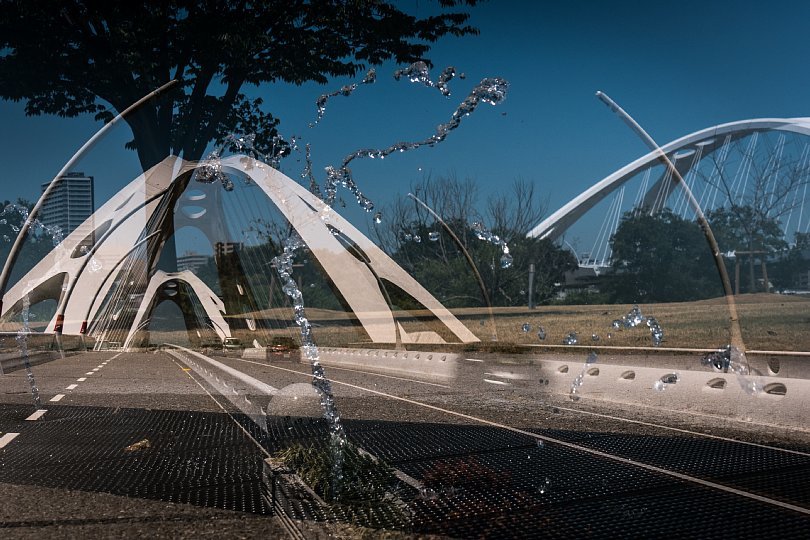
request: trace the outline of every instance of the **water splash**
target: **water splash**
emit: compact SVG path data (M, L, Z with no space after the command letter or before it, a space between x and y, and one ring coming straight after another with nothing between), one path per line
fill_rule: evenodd
M27 292L23 295L22 327L17 333L16 339L18 343L21 353L26 371L27 379L29 383L35 409L37 410L41 409L41 401L38 388L29 359L29 354L27 344L28 335L31 333L29 323L30 298Z
M646 320L641 311L638 305L634 305L631 309L629 313L622 318L622 321L625 328L632 328L637 326Z
M634 328L646 322L646 325L649 329L653 345L659 347L664 340L664 332L660 324L655 317L647 317L643 315L638 305L634 305L628 313L620 319L616 319L612 321L611 325L613 329Z
M649 317L647 320L647 325L650 331L651 336L652 340L654 346L660 346L660 345L664 339L664 334L663 330L655 317Z
M509 248L506 242L498 236L493 234L479 221L475 221L472 225L473 231L478 239L484 241L488 242L502 249L502 255L500 259L500 266L505 269L511 267L513 263L513 257L511 256Z
M5 206L0 214L0 216L10 216L0 219L0 224L9 226L14 233L19 233L25 223L28 222L29 226L29 234L40 235L44 235L51 239L54 247L58 246L64 238L64 233L60 226L54 225L46 225L37 219L30 219L29 213L29 209L23 205L11 203ZM13 239L4 234L4 240L9 242ZM18 216L14 221L10 221L9 218L14 215Z
M301 348L311 367L313 379L312 383L320 397L320 402L324 412L324 417L327 421L330 433L330 446L333 459L332 490L334 496L340 492L343 476L343 468L342 464L343 450L347 443L346 437L332 391L330 382L320 361L319 352L313 338L312 327L306 316L303 296L292 276L293 270L293 263L296 252L305 245L300 236L294 232L285 240L282 254L273 258L272 262L282 283L282 291L292 300L294 311L294 322L299 326L302 344Z
M678 383L680 379L679 373L670 373L663 376L659 379L653 384L653 390L660 392L664 391L668 386L673 385Z
M538 339L542 341L546 339L547 335L545 330L541 325L537 331L537 335Z
M279 168L281 159L289 155L297 146L297 137L293 136L288 141L278 134L274 135L270 142L271 146L269 153L261 152L255 145L256 134L229 134L208 154L200 161L193 174L193 180L203 183L221 183L225 191L231 191L235 188L233 182L223 170L221 160L223 153L227 151L236 152L254 158L258 163L259 168L263 167L263 162L274 168ZM251 182L246 176L245 182Z
M309 190L311 193L319 198L323 198L321 193L320 188L312 171L311 146L308 142L305 147L305 167L301 174L301 178L309 181Z
M576 332L572 331L573 332L570 332L564 337L563 342L564 345L577 345L579 342L578 337Z
M579 393L584 381L585 376L590 365L595 363L598 357L595 352L591 351L588 356L579 373L572 382L569 393L569 398L573 401L578 401L580 398Z
M454 130L460 125L463 118L470 115L482 103L497 105L505 100L508 87L508 82L501 78L484 78L456 109L448 122L439 125L433 135L424 140L413 142L398 142L386 148L378 149L360 149L346 156L340 167L326 166L326 180L324 190L326 198L324 200L328 205L332 205L335 199L338 185L349 190L355 197L359 205L368 212L374 209L374 204L358 188L353 178L349 165L353 160L362 158L383 159L392 153L409 151L425 146L434 146L444 141L450 132Z
M726 373L730 371L734 374L743 391L750 395L755 395L763 390L763 386L759 381L751 377L750 371L745 353L737 348L727 344L726 346L705 355L701 361L702 364L711 367L716 371Z
M327 94L323 94L316 99L317 117L314 122L309 124L309 127L312 128L321 121L326 111L326 105L329 99L340 95L346 97L350 96L360 85L373 84L376 80L376 70L372 68L366 74L364 78L360 82L342 86L340 89Z
M456 75L456 69L452 66L447 67L441 72L435 84L430 78L428 65L422 61L418 61L405 68L401 69L394 72L394 78L398 81L404 77L413 83L419 83L430 88L437 88L443 96L450 97L450 92L448 84Z

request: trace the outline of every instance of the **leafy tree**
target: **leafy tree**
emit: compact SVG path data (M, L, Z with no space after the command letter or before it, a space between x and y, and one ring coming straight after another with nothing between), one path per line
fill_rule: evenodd
M199 159L210 141L220 140L230 132L257 133L256 148L265 153L279 153L276 129L279 120L261 108L262 99L251 100L241 91L244 86L282 81L299 85L309 81L325 84L331 76L354 76L360 69L392 59L401 64L423 59L431 43L448 34L458 36L478 32L466 24L469 14L442 10L465 4L474 5L477 0L439 0L441 14L420 18L406 13L391 2L331 0L139 0L124 2L98 2L90 0L0 0L0 98L25 101L27 115L52 114L68 117L89 113L106 122L139 98L172 79L180 82L161 99L151 101L127 118L135 138L126 146L136 150L145 170L172 153L193 161Z
M607 281L607 288L613 300L624 303L640 302L663 302L684 301L715 296L722 294L721 284L714 268L713 259L699 226L694 222L683 219L667 208L651 216L645 211L625 213L611 241L613 252L613 273Z
M782 256L775 262L771 264L772 269L769 273L769 277L777 288L782 290L797 288L800 286L800 276L806 276L810 270L810 233L803 233L797 232L795 236L795 244L788 250L782 252Z
M740 206L732 205L728 207L721 207L709 212L707 218L718 242L721 251L748 252L737 256L744 256L748 262L748 290L752 292L756 291L755 272L755 259L766 260L770 254L775 254L787 249L787 244L783 237L783 231L777 219L750 205Z
M412 188L412 192L439 215L455 235L456 239L422 206L409 199L401 199L385 210L385 223L374 230L378 240L399 264L449 308L485 304L476 273L481 277L491 304L502 306L527 305L528 272L529 264L536 264L535 298L542 301L553 295L554 283L561 281L565 271L576 268L576 259L566 250L562 250L549 241L525 238L526 232L542 217L543 207L538 201L532 184L522 181L514 182L511 191L489 200L484 217L477 210L477 187L470 179L461 180L451 175L437 179L427 178ZM478 238L472 225L476 221L481 221L508 244L513 263L508 269L501 266L502 248ZM407 299L393 298L402 307L408 308ZM468 253L474 263L472 268L463 251Z

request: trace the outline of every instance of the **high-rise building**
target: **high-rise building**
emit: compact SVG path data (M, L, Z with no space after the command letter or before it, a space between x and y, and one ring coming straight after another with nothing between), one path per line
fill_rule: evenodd
M209 256L199 254L188 251L181 256L177 257L177 267L178 271L188 270L194 273L201 267L207 264L209 259Z
M94 177L86 175L82 172L71 172L61 177L54 189L44 203L41 213L40 221L46 226L60 226L63 236L67 236L92 215L95 209L94 204ZM47 188L49 183L45 183L41 185L43 193ZM91 227L87 234L93 232Z

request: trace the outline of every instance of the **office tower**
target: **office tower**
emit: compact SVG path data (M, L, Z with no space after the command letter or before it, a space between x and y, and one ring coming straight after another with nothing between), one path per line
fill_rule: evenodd
M60 178L57 184L45 202L40 215L40 220L44 225L60 227L65 238L94 213L94 177L86 175L82 172L71 172ZM43 193L47 188L49 183L45 183L41 185ZM92 223L86 232L90 234L92 230Z

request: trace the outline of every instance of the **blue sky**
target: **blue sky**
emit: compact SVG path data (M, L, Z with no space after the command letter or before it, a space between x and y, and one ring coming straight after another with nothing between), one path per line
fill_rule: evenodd
M363 191L380 206L403 193L424 174L469 176L479 183L484 198L519 177L535 183L547 200L550 213L596 181L646 152L643 143L593 96L596 90L604 91L629 111L660 144L704 127L745 118L810 116L808 103L810 43L806 30L810 7L806 2L685 1L674 3L639 1L546 3L493 0L472 9L472 24L479 27L482 35L445 39L433 49L434 77L445 66L452 65L467 78L451 82L452 95L447 99L434 90L393 79L394 64L379 67L377 84L362 87L351 97L333 97L322 122L312 130L307 125L316 117L315 98L353 80L338 79L327 85L273 86L246 89L250 94L264 97L267 108L283 120L280 129L285 136L298 135L312 144L315 170L321 180L324 165L339 164L345 154L362 147L384 147L401 140L421 140L433 134L436 125L446 121L471 88L484 77L499 76L511 82L507 101L496 107L482 106L439 146L354 164L355 176ZM51 178L99 125L90 118L24 117L21 104L0 102L0 156L4 165L0 174L0 198L37 197L40 183ZM77 168L97 178L97 204L138 172L135 154L121 148L130 135L120 127ZM303 168L303 152L283 162L282 169L295 179ZM348 216L361 223L366 217L353 208ZM401 2L425 11L429 2Z

